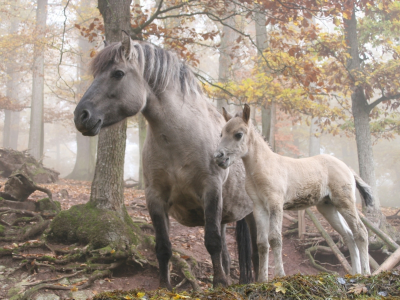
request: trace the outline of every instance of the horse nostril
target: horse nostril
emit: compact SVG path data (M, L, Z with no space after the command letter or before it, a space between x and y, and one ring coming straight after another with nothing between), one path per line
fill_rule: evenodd
M91 116L89 111L86 109L84 109L81 114L80 118L82 123L84 123L89 120Z
M221 152L216 152L214 155L215 158L220 158L224 156L223 152L219 151Z

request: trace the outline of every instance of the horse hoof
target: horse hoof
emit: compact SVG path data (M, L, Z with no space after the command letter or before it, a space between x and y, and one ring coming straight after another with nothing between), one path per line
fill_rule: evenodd
M162 289L164 288L170 290L168 291L172 291L172 287L170 283L168 282L160 282L159 288L160 287Z
M217 279L214 279L213 283L213 287L215 288L220 287L226 287L228 286L228 282L226 278L221 278Z

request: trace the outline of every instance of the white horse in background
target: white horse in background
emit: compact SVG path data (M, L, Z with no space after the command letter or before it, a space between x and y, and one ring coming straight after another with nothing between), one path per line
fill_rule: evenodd
M272 247L275 263L275 276L285 276L282 259L282 239L281 235L283 210L301 210L311 206L316 206L318 210L338 233L342 236L350 252L352 267L352 273L370 274L368 247L368 233L357 212L355 190L357 186L367 206L373 206L372 190L359 176L340 160L330 155L319 155L307 158L295 159L283 156L273 152L263 138L255 129L250 120L250 107L245 105L242 113L233 117L224 110L223 114L227 122L222 130L220 142L214 156L215 162L221 167L225 169L232 165L237 160L242 159L246 170L246 191L254 203L253 210L257 227L257 240L259 255L259 270L258 281L263 282L268 280L268 260L269 246Z

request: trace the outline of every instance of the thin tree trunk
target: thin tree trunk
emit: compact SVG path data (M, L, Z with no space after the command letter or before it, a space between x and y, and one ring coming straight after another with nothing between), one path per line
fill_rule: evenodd
M99 137L85 137L77 131L76 135L77 149L75 165L73 170L66 178L70 179L91 181L92 179L93 181L96 159L97 141ZM89 86L89 80L85 80L89 74L88 64L90 60L90 51L95 45L82 36L79 36L78 43L81 54L78 58L78 78L80 78L80 82L77 88L77 96L80 98ZM91 4L91 0L85 0L81 2L79 7L82 12L89 8Z
M123 220L126 215L126 210L124 204L124 183L123 179L127 121L125 120L106 128L101 129L99 136L98 144L97 159L94 178L92 185L90 202L94 204L97 208L107 209L116 211ZM116 0L112 1L104 0L98 0L98 8L104 19L106 40L110 42L117 42L122 40L122 29L129 33L130 27L130 6L131 0Z
M142 153L145 140L147 132L147 127L146 120L143 115L140 112L138 115L139 139L139 155L140 159L139 164L139 177L138 188L140 189L144 189L145 187L143 172L142 159Z
M235 28L236 25L234 16L229 18L224 21L228 26L223 26L222 30L221 41L219 49L220 56L219 57L219 62L218 81L222 83L228 82L231 78L230 71L232 63L232 59L231 57L232 53L235 39L237 38L237 34L232 28L228 27L230 26ZM219 99L217 102L217 110L222 113L222 107L225 107L229 112L230 110L227 101L223 99ZM234 8L230 6L227 10L230 14Z
M374 194L374 207L378 212L380 209L380 202L377 196L373 154L372 143L369 122L369 116L370 110L362 86L360 85L354 87L351 97L352 103L352 113L354 118L354 122L356 138L360 175L363 180L371 186ZM357 20L355 14L355 10L354 7L351 19L344 19L346 41L349 48L350 57L347 63L348 71L361 70L361 64L358 47L357 26ZM364 211L365 209L365 204L362 203Z
M31 119L30 124L29 142L28 146L31 155L38 160L42 158L43 154L44 142L43 105L44 107L44 48L41 42L44 38L45 34L47 14L47 0L37 0L36 23L36 33L38 35L34 38L38 41L34 46L33 78L32 83Z
M7 148L11 148L17 150L18 145L19 123L19 111L5 110L5 115L3 137L3 147ZM12 56L6 66L7 79L6 92L6 97L14 103L19 103L18 94L18 89L17 85L18 77L16 70L16 65L15 60ZM17 33L19 25L19 21L12 21L10 27L9 34L13 34Z
M274 103L267 101L270 99L264 99L264 101L261 105L261 119L262 133L269 143L272 149L275 150L275 120L276 108ZM268 36L266 24L266 17L259 5L256 5L257 10L255 14L255 22L256 42L258 57L258 63L263 64L265 60L261 57L263 52L268 46Z

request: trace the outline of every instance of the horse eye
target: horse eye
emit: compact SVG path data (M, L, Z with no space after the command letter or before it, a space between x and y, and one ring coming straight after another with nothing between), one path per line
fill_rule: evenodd
M243 134L244 133L239 132L241 133L237 133L234 135L237 140L240 140L242 138Z
M118 70L116 71L112 74L112 78L113 77L117 79L120 79L125 75L123 71Z
M222 133L221 131L220 137L222 137Z

